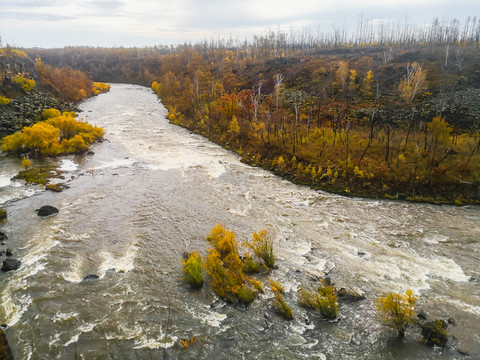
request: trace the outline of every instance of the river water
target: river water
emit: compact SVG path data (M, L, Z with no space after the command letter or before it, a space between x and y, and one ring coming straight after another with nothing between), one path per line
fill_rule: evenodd
M238 156L189 131L167 123L165 108L149 89L131 85L113 85L110 92L85 101L81 106L83 118L106 129L106 141L92 146L94 154L66 157L56 160L70 188L58 194L8 180L18 169L19 161L8 157L0 158L0 199L10 216L1 229L10 236L6 244L22 262L20 270L0 274L0 323L9 324L6 333L17 359L113 359L467 359L454 349L430 348L420 344L418 330L409 330L403 340L397 340L394 332L381 324L375 312L375 298L386 291L402 292L411 287L419 297L418 306L434 318L453 318L457 321L448 331L458 339L458 347L475 358L480 357L480 208L441 206L348 198L313 190L292 184L265 171L242 164ZM244 241L259 229L269 229L274 237L278 267L269 276L286 286L285 300L293 307L294 321L283 320L272 308L273 293L266 291L247 308L222 304L207 287L193 292L182 280L181 258L185 249L206 252L205 237L216 223L222 223ZM327 322L314 312L297 305L296 294L299 284L312 285L319 274L329 274L336 286L350 288L365 294L366 300L355 303L339 303L340 321ZM59 215L43 219L36 216L35 209L48 204L60 209ZM180 343L182 338L197 338L186 350ZM97 274L100 279L81 281L89 274ZM267 275L261 275L261 279L267 288Z

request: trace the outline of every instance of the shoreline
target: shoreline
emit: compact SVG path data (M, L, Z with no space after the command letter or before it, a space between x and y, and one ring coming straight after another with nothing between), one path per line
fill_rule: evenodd
M447 198L433 192L427 193L409 194L408 191L402 191L400 187L393 189L395 191L388 192L383 190L375 190L375 186L383 186L383 184L379 184L371 180L372 186L360 190L356 188L350 189L338 185L340 184L345 185L345 181L336 185L332 184L323 184L319 182L308 182L297 178L296 174L288 169L281 170L277 167L266 163L261 160L271 160L268 158L262 159L260 153L254 153L246 154L242 153L242 148L238 149L216 138L194 128L182 123L169 120L167 114L166 118L170 124L176 125L182 127L211 141L225 149L233 152L241 157L241 162L253 167L258 167L270 172L294 184L308 187L312 189L324 191L328 193L354 198L361 198L375 200L386 200L405 201L413 203L420 203L436 205L471 206L480 206L480 199L464 198L460 192L453 192L451 197ZM478 190L478 185L472 184ZM260 156L260 160L256 158Z

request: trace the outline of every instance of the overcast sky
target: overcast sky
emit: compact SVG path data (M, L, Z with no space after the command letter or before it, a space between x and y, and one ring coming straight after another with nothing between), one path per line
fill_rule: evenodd
M128 0L0 0L0 36L3 43L21 47L41 47L48 48L74 45L138 47L177 43L222 37L230 37L244 39L254 34L262 35L267 30L275 30L279 27L284 30L308 28L314 31L330 32L334 27L358 23L360 16L367 20L387 19L397 23L407 21L411 24L429 24L435 16L444 19L457 18L463 22L468 16L480 15L480 0L296 0Z

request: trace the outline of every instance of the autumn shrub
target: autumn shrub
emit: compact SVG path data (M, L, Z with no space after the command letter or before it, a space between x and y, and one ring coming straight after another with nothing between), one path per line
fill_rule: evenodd
M10 103L10 99L6 98L7 97L0 96L0 105L8 105Z
M274 266L275 258L273 252L273 240L271 239L267 230L261 230L257 233L252 233L252 240L246 243L249 248L254 252L256 256L262 260L266 266L270 268Z
M108 92L110 89L110 85L100 82L93 82L92 91L92 93L96 95L102 93Z
M241 288L244 287L244 277L242 269L243 266L238 254L231 253L222 260L219 252L214 249L209 249L206 257L205 266L207 272L211 279L210 285L213 291L220 297L230 302L235 302L238 298L238 293Z
M77 113L74 111L65 111L61 114L64 116L76 118L77 117Z
M228 255L233 253L238 255L238 245L235 239L235 234L231 231L227 229L221 224L217 224L211 231L207 237L207 241L211 243L218 252L223 259Z
M21 166L25 168L26 171L31 165L31 161L25 157L24 157L22 161Z
M309 308L318 310L323 317L330 320L337 318L338 314L338 298L336 293L334 287L326 284L323 284L313 291L308 290L301 286L298 292L298 301L303 305Z
M277 292L283 293L285 291L283 285L280 284L280 283L273 280L269 278L268 281L269 282L272 289L276 289L273 291L279 291Z
M244 304L247 305L251 303L256 297L257 296L256 292L249 288L245 286L243 286L238 289L237 296L239 302Z
M264 292L263 286L261 282L255 279L250 277L246 277L246 281L257 291L261 293L265 293Z
M276 311L277 312L283 316L288 320L292 320L293 318L292 310L290 306L284 301L283 296L279 291L272 287L273 293L274 291L274 296L273 305Z
M375 303L381 320L390 327L396 330L399 336L404 336L405 331L408 326L416 321L416 312L415 303L418 298L414 296L412 290L408 289L404 295L397 293L389 292L384 296L380 296Z
M253 259L247 254L245 254L243 269L245 273L258 273L260 272L262 268L261 264Z
M3 151L20 154L23 153L32 152L34 156L39 154L45 156L53 156L61 154L76 153L85 151L93 142L103 138L103 129L84 122L78 121L74 117L64 115L48 118L47 120L38 122L32 126L23 128L21 132L17 132L2 139L1 147ZM50 116L47 112L46 116Z
M30 92L35 86L35 81L30 79L25 78L19 75L15 75L11 80L19 86L20 86L22 90L26 93Z
M182 261L184 274L184 278L191 286L195 288L199 288L203 286L204 282L203 271L202 259L201 255L197 252L191 252L188 257L186 261Z
M61 115L61 113L59 110L52 108L47 108L49 109L44 109L42 112L42 119L45 120L52 118L57 117Z

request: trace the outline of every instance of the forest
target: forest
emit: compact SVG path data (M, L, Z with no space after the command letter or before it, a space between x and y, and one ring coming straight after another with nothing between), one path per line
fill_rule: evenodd
M82 71L91 77L106 82L125 82L151 86L168 110L168 121L193 130L238 153L246 163L266 168L297 183L347 195L404 199L437 203L479 203L480 159L480 109L476 105L480 98L479 23L474 17L463 22L434 20L432 27L424 28L405 25L385 25L375 29L361 19L356 32L347 32L339 28L330 33L287 33L277 30L243 41L236 39L203 41L199 43L145 48L105 48L75 47L45 50L25 50L30 58L41 58L43 67L69 68Z

